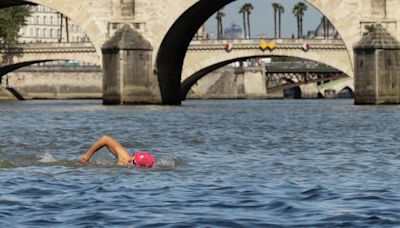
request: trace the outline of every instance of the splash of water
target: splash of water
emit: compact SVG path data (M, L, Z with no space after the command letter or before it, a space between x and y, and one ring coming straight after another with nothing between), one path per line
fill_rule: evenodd
M39 162L44 163L51 163L59 161L50 153L51 152L46 151L41 155L39 156L40 160L39 158Z
M156 167L158 168L165 169L172 169L182 167L186 164L184 160L180 158L176 155L169 155L168 157L160 159L161 160L157 161Z

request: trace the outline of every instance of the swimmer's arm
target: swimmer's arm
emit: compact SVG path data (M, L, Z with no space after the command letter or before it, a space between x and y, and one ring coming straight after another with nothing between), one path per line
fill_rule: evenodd
M118 158L118 164L128 164L131 159L131 157L128 151L116 140L108 136L103 136L94 144L93 144L91 148L81 157L79 161L82 163L86 163L89 162L90 158L98 151L105 146L114 156Z

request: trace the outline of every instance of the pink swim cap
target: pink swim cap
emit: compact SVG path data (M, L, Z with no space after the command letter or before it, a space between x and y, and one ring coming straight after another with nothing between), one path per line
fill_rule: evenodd
M156 160L154 157L154 156L147 152L138 152L133 155L133 157L134 161L137 167L141 167L150 168L154 165Z

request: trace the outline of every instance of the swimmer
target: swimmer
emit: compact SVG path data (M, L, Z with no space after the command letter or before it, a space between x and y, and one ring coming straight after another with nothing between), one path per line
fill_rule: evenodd
M154 166L156 160L150 153L146 152L136 152L133 156L116 140L108 136L103 136L80 158L79 162L84 163L88 163L91 157L98 151L102 148L107 147L110 152L118 159L117 164L127 166L134 166L144 168L150 168Z

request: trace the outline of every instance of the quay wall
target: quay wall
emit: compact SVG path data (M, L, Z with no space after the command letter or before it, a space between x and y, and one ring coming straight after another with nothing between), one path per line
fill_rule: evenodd
M12 88L20 94L25 99L102 99L102 73L100 67L36 67L29 67L8 74L2 78L2 86Z
M2 82L3 88L0 89L0 99L5 100L16 99L6 88L11 88L19 94L22 98L27 100L32 99L102 99L102 70L98 67L27 67L22 69L15 71L3 77ZM186 99L283 99L283 92L269 93L266 86L265 71L258 69L254 69L240 70L229 67L223 67L205 76L194 85L189 92ZM306 85L301 87L302 93L302 98L317 98L317 89L316 85Z
M266 87L265 71L253 69L251 70L239 70L229 67L224 67L208 74L201 79L194 85L192 87L187 96L187 99L279 99L283 98L283 92L273 93L268 93Z

